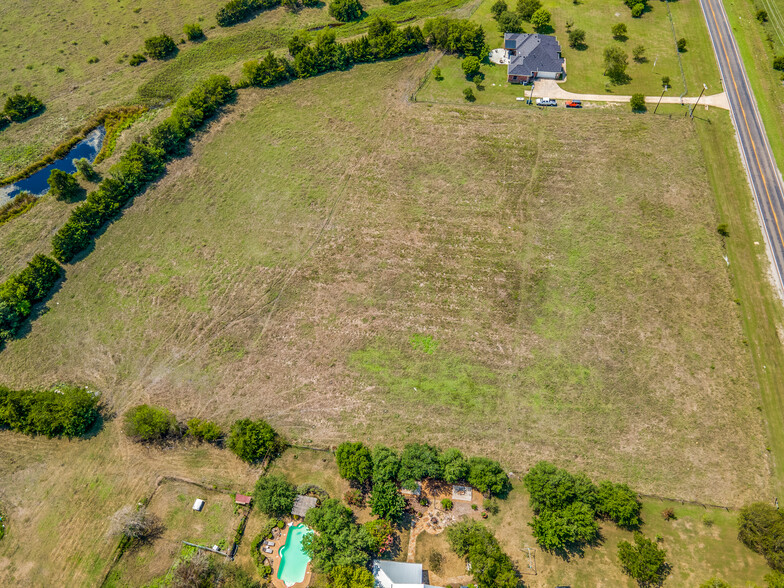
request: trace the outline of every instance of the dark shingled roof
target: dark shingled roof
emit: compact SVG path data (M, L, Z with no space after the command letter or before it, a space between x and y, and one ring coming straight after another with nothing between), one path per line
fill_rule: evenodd
M512 56L508 65L508 75L516 75L529 76L534 72L562 72L564 60L560 55L560 45L554 36L537 34L515 33L505 33L504 38L504 49L516 49L516 55Z

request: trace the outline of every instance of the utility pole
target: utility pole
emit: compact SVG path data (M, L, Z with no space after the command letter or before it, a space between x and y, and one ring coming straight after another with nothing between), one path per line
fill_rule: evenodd
M703 83L703 89L700 94L697 100L691 109L690 114L690 118L694 119L693 118L693 113L701 98L703 94L707 89L707 85Z
M669 86L665 85L661 95L659 101L658 101L653 114L655 115L659 105L660 104L664 94L668 89L668 87Z

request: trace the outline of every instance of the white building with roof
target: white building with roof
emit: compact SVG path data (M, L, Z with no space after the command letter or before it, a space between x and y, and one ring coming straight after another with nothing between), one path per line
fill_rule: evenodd
M373 572L376 582L376 588L439 588L423 583L423 572L422 565L418 563L410 563L398 562L387 560L373 560Z

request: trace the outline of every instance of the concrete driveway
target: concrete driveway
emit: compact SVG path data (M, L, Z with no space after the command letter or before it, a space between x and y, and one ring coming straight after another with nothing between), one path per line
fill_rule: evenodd
M574 100L602 102L627 103L631 101L631 96L600 94L579 94L566 91L554 80L536 80L533 90L525 92L526 97L530 97L532 92L534 98L546 97L564 100ZM715 94L703 95L699 102L700 106L709 106L729 110L729 103L726 92ZM695 104L698 97L685 97L681 99L677 96L669 96L665 95L661 100L661 104ZM645 103L656 104L659 100L659 96L645 96Z

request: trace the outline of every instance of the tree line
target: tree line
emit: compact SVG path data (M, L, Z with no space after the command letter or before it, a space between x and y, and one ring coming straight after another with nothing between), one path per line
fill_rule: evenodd
M6 427L16 431L30 435L43 435L49 437L63 436L71 438L83 436L95 423L99 415L100 395L82 387L70 385L60 385L52 389L36 390L29 389L15 390L0 385L0 427Z

